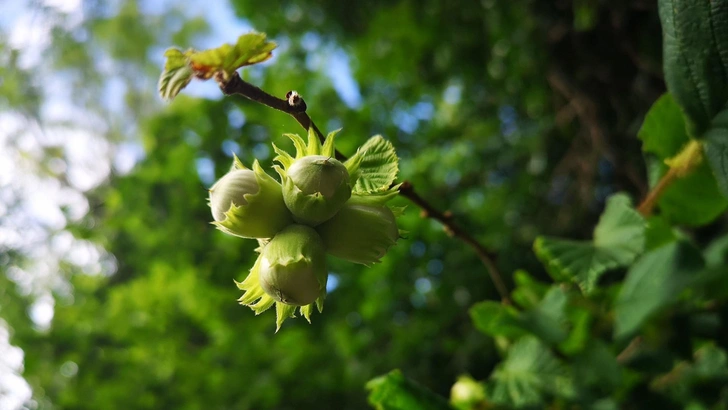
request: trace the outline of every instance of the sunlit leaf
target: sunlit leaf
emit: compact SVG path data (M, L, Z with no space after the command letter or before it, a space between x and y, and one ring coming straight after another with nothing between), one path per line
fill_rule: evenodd
M217 48L202 51L190 50L183 52L179 49L171 48L166 51L164 55L166 59L164 70L160 77L158 90L162 98L166 100L171 100L195 77L203 79L208 79L218 72L222 72L227 77L241 67L265 61L272 56L271 52L277 45L273 42L267 41L265 34L253 32L241 35L235 45L227 44Z
M207 50L194 53L190 57L191 66L199 78L209 78L217 72L221 71L228 75L241 67L258 63L265 61L272 56L271 51L277 47L276 43L266 40L266 35L262 33L251 32L240 36L236 44L225 44L217 48Z
M366 193L387 191L395 180L398 172L398 158L392 144L381 136L377 135L369 139L347 163L352 163L359 162L359 176L353 189L353 193Z
M189 66L187 62L187 56L181 51L177 49L171 48L165 52L164 56L167 58L164 69L159 79L158 90L162 98L167 101L171 100L190 82L194 75L193 71Z

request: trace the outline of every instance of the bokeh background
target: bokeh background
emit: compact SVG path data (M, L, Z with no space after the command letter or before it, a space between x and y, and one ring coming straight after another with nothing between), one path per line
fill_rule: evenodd
M221 45L254 28L280 44L271 61L242 70L242 77L279 97L294 89L306 98L310 114L324 132L343 127L337 147L348 155L374 133L392 140L401 158L401 180L410 180L424 197L454 217L494 253L507 282L518 268L546 278L530 247L538 233L587 238L609 194L622 190L641 198L648 186L636 133L647 107L663 92L660 30L655 0L469 0L309 1L13 0L0 3L0 408L179 409L326 409L367 409L365 382L394 368L445 397L459 374L486 379L497 360L492 340L474 330L467 311L474 302L498 297L477 255L411 206L400 222L408 234L379 264L366 268L331 259L328 297L323 315L315 314L311 325L300 319L287 321L276 335L273 311L257 316L235 302L240 295L232 280L243 280L254 260L255 242L225 236L211 227L205 190L230 167L233 152L247 164L257 157L265 167L271 166L271 142L291 150L283 132L304 133L290 117L237 97L224 98L213 82L194 81L172 104L163 103L155 91L167 46L202 49ZM710 237L710 226L695 236Z

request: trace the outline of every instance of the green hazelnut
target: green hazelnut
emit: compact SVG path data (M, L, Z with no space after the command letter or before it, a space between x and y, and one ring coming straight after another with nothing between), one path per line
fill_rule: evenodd
M294 160L286 172L283 184L283 195L285 203L297 222L311 226L315 226L329 219L336 214L351 196L351 188L349 175L345 166L336 159L321 155L309 155Z
M385 205L347 204L332 218L316 228L324 243L328 253L336 257L356 263L367 265L378 262L386 253L391 246L395 244L399 237L399 232L393 212Z
M292 217L285 204L282 193L281 185L262 170L257 162L254 163L253 170L249 170L236 161L235 167L214 184L209 191L209 202L214 220L213 224L226 233L236 236L248 238L271 238L279 231L293 222Z
M325 262L325 248L319 235L311 228L307 226L294 224L287 227L275 235L263 249L261 255L259 271L259 280L261 288L276 301L290 305L299 306L309 305L325 293L325 288L328 275Z

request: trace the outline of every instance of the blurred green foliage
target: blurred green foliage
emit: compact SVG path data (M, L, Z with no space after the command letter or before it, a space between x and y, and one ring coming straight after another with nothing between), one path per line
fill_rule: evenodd
M603 219L630 220L645 240L625 251L621 236L600 248L599 218L611 193L626 192L638 201L665 170L661 161L675 154L687 135L657 135L645 125L640 133L651 167L645 167L637 133L650 106L665 90L661 67L661 35L657 5L650 1L416 1L320 2L231 0L231 11L280 45L269 62L242 70L243 78L280 97L293 88L306 98L309 114L325 132L342 127L336 147L348 156L373 134L382 134L394 144L401 159L400 174L436 207L453 211L453 218L498 256L497 264L513 292L514 307L502 305L477 255L411 206L399 222L408 233L379 265L360 267L332 259L329 266L337 287L330 291L323 315L315 314L311 326L301 320L288 321L276 335L272 319L257 316L235 302L240 295L232 280L243 280L253 263L255 242L228 237L211 227L206 188L229 168L233 151L248 165L256 158L268 168L273 156L270 142L291 151L285 132L303 133L292 118L238 97L201 98L182 94L166 106L155 96L163 50L169 46L206 48L195 43L217 23L187 16L182 6L159 13L144 12L145 2L84 1L84 21L78 26L66 26L59 14L43 66L65 76L75 101L105 120L105 139L117 144L140 143L145 157L128 173L112 173L108 181L88 194L91 212L65 229L102 246L114 258L114 274L89 274L64 264L57 274L72 286L72 292L55 291L55 313L50 329L37 329L27 315L34 300L10 279L11 268L32 262L21 251L1 248L0 313L11 329L11 342L25 350L24 374L39 408L250 408L254 409L357 408L444 408L454 382L464 373L484 382L468 385L477 401L464 408L625 408L725 408L728 394L726 277L725 200L716 196L716 180L708 173L664 198L664 213L643 222L625 199L622 210ZM2 106L41 120L43 83L33 71L18 65L12 49L0 68ZM569 237L585 245L574 269L552 238L546 261L552 280L531 249L538 235ZM587 296L569 283L585 279L598 288ZM354 88L342 93L340 82L349 64ZM707 199L690 208L681 198L703 192ZM655 127L674 120L654 109ZM602 250L616 264L587 259ZM122 87L108 88L109 77L120 79ZM684 223L698 228L676 228L669 223ZM110 99L121 101L116 108L103 103Z

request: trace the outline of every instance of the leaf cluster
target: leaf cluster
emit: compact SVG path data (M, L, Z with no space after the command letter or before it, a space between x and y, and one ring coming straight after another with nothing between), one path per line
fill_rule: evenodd
M483 382L467 384L475 400L464 400L454 385L450 405L463 409L504 408L587 408L614 409L632 405L667 408L725 408L728 404L728 345L725 340L728 269L724 236L703 249L681 227L707 226L726 211L728 193L726 111L728 92L728 3L685 0L661 0L659 5L664 37L665 79L669 90L650 109L639 132L651 176L652 194L635 210L628 195L621 192L610 197L590 239L581 241L541 236L534 241L534 251L554 282L540 282L524 271L514 274L513 306L490 301L479 302L469 310L475 327L495 340L503 358ZM409 400L417 400L422 394L405 386L383 399L384 387L375 386L370 397L382 408L399 408L394 403L407 393ZM388 389L403 385L398 381L391 381Z

